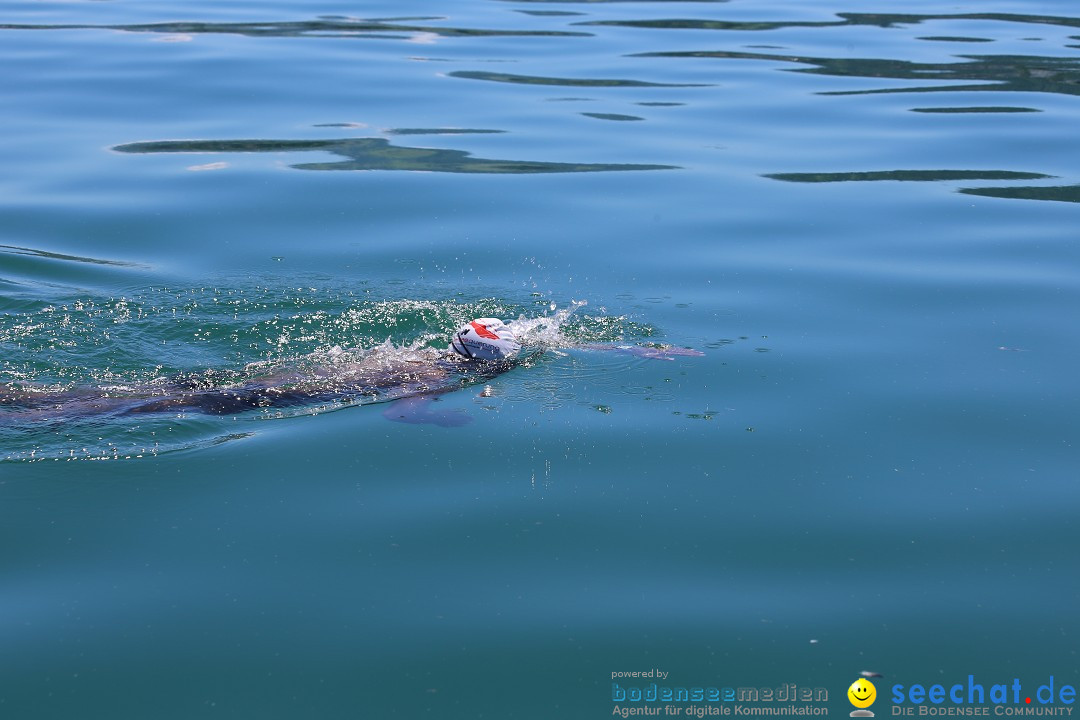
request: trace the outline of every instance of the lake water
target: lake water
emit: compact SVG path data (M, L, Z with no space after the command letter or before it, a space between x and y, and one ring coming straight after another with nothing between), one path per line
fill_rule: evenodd
M662 669L670 686L827 688L831 717L850 712L846 689L861 671L879 672L877 716L889 716L893 685L965 682L1077 685L1080 680L1078 418L1080 13L1071 1L987 0L978 3L634 2L186 2L10 0L0 7L0 383L32 388L135 387L209 369L225 374L330 356L342 349L443 347L458 324L481 315L550 325L543 353L505 375L438 397L459 427L388 422L381 405L228 415L93 416L46 422L0 407L0 713L10 718L609 718L614 708L658 705L616 701L612 673ZM667 361L581 348L582 344L691 347L706 354Z

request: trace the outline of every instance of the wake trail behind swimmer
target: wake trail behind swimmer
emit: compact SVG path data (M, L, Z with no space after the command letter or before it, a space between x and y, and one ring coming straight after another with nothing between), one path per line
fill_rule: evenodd
M213 371L174 377L132 388L83 387L57 392L0 384L0 422L56 421L105 416L123 417L194 412L212 415L231 415L256 410L293 408L325 404L368 404L401 400L383 414L389 420L455 426L469 421L462 412L438 412L429 407L434 396L491 379L521 365L521 344L510 326L497 318L479 318L458 329L446 350L428 348L402 353L388 344L358 354L341 351L333 358L302 369L290 368L252 377L242 382L222 384ZM700 351L675 348L587 345L582 348L625 352L648 358L670 360L669 355L701 355Z

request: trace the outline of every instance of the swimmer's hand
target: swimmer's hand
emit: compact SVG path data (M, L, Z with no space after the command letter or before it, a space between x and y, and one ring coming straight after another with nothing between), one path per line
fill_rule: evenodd
M642 346L628 345L588 344L580 347L584 349L617 352L650 359L673 361L675 356L686 356L697 357L704 356L705 353L694 349L663 345Z

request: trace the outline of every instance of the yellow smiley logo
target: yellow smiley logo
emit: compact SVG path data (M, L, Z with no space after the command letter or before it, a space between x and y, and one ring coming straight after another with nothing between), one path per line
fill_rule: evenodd
M858 678L848 689L848 697L851 704L857 708L863 709L868 707L873 704L876 698L876 689L873 684L863 678Z

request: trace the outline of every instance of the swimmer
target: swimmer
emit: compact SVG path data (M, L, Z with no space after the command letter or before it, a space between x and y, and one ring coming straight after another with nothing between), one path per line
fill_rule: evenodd
M240 383L222 383L222 372L214 371L177 376L133 388L78 388L57 392L0 384L0 421L37 420L59 420L91 416L133 416L149 414L198 412L213 415L230 415L258 409L285 408L324 404L364 404L402 400L400 408L383 413L390 420L455 425L469 421L462 413L432 413L426 406L433 396L494 378L520 365L522 346L509 326L497 318L478 318L459 328L446 350L426 349L404 354L378 348L356 355L339 351L314 367L296 368L260 375ZM671 359L668 355L702 355L698 351L676 348L588 345L584 348L624 352L655 359Z

